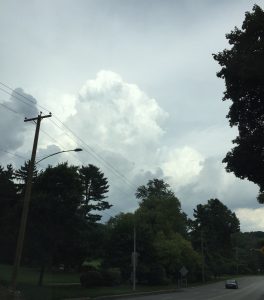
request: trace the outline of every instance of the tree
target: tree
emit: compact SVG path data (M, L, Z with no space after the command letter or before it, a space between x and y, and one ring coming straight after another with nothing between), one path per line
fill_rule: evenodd
M78 171L78 167L74 166L69 166L66 162L53 167L49 166L46 170L40 173L35 182L30 209L28 227L28 233L26 236L26 258L36 262L42 266L42 270L39 283L41 283L45 266L63 264L67 267L71 265L80 265L85 256L85 252L83 240L85 237L82 233L86 231L87 225L77 212L82 200L82 185Z
M14 170L11 164L7 165L6 171L1 165L0 168L0 204L1 208L0 213L0 225L2 217L6 216L8 210L15 205L17 198L17 194L16 187L14 181Z
M177 279L179 269L185 264L194 277L196 268L200 260L199 256L193 249L191 244L186 239L186 216L181 210L181 204L167 183L159 179L152 179L147 184L141 186L137 189L136 196L140 200L139 207L134 213L119 214L115 217L110 219L107 224L109 240L106 245L105 265L120 268L125 279L129 279L132 271L131 256L133 250L134 236L133 238L134 227L136 230L136 250L138 254L137 278L139 282L152 284L157 283L163 284L169 282L168 277L173 280Z
M195 276L195 272L200 269L201 259L197 252L193 248L190 242L185 239L177 233L173 233L168 237L163 234L165 233L159 232L155 239L154 244L156 251L156 261L158 261L164 266L166 270L168 275L170 275L174 277L178 277L179 271L183 265L185 266L193 277Z
M223 99L232 101L227 117L231 127L237 126L239 135L233 142L236 146L230 151L227 154L223 161L226 165L226 170L233 173L238 177L243 179L246 178L259 186L260 190L259 202L264 203L264 196L260 194L264 191L264 175L263 171L264 167L264 32L264 12L258 5L254 5L252 12L246 12L244 21L241 29L236 28L226 36L232 49L226 49L212 56L219 63L222 68L216 75L225 80L226 88Z
M83 198L82 202L81 207L82 212L86 219L91 222L95 222L101 220L101 216L92 212L95 211L100 211L108 209L112 206L108 202L104 200L109 189L109 187L107 179L104 175L99 168L91 164L87 166L82 166L79 170L81 180L83 189Z
M29 170L30 160L26 160L28 161L25 161L24 165L21 166L20 169L16 170L14 174L19 183L17 184L18 190L19 193L23 195L25 191L25 187L27 183L28 174ZM38 173L36 166L34 164L33 171L32 183L34 183L37 177Z
M11 164L8 164L5 170L1 165L0 168L0 230L0 256L1 262L9 263L13 260L14 254L12 250L15 249L16 240L15 238L17 233L18 223L20 212L18 203L17 190L16 186L14 182L14 170Z
M257 250L264 246L264 232L257 232L243 232L245 233L239 232L232 236L232 240L233 248L235 252L235 261L234 259L235 264L234 268L236 273L243 274L251 274L253 273L258 274L260 269L263 274L264 270L264 254Z
M181 204L167 183L160 179L154 179L148 181L147 185L140 186L137 190L136 197L141 200L139 204L139 207L135 213L136 226L148 236L148 250L142 249L140 253L140 259L143 263L147 263L145 267L151 268L154 262L159 265L154 266L154 269L161 267L163 267L167 275L173 279L177 278L179 269L183 265L187 265L193 276L194 276L196 266L199 262L199 257L192 248L192 247L187 241L187 216L181 209ZM189 259L184 255L189 253Z
M224 264L224 258L229 258L233 257L234 252L233 252L231 240L232 234L240 231L239 221L235 214L230 210L221 202L217 199L209 199L206 205L199 204L194 211L194 220L190 221L191 225L191 233L190 233L193 245L196 250L200 251L203 242L204 251L206 259L206 262L214 273L216 275L222 272L218 267Z
M170 188L169 185L162 180L158 179L153 179L148 182L146 186L140 186L137 190L136 197L142 201L139 204L139 208L136 213L137 217L141 223L144 222L151 226L153 232L156 233L159 231L163 231L165 234L169 234L171 232L177 232L185 236L186 236L186 232L187 218L185 213L181 211L181 206L180 202Z
M134 218L134 214L130 213L121 213L114 217L110 218L106 225L108 233L108 241L105 246L105 261L104 263L106 267L117 267L121 269L122 274L123 278L128 279L131 273L131 254L133 250L133 234ZM142 238L142 235L138 233L138 237ZM142 243L137 243L140 245Z

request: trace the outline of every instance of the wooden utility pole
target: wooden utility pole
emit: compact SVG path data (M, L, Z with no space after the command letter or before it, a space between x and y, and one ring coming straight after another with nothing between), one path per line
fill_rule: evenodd
M18 272L19 270L22 253L26 227L29 208L30 199L31 195L32 180L36 154L39 134L41 120L44 118L51 117L51 113L48 115L42 116L41 112L37 117L29 119L25 118L24 122L32 121L36 121L36 127L31 158L29 165L28 176L26 186L23 208L20 225L18 237L17 241L17 245L12 275L10 287L14 292L16 289Z
M133 291L137 290L136 289L136 267L137 261L136 244L136 226L134 222L133 235L133 257L132 255L133 259Z
M204 249L204 241L203 234L203 230L201 227L201 246L202 262L202 282L205 283L205 264Z

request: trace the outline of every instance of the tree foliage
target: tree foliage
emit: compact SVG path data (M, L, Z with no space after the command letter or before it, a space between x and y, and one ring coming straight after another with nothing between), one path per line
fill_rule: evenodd
M82 166L79 170L81 180L83 189L83 197L81 207L82 212L86 219L93 222L98 221L102 218L100 215L93 213L95 211L100 211L108 209L112 206L108 202L104 200L109 189L108 180L100 170L99 168L91 164L87 166Z
M14 175L18 183L17 182L18 192L23 196L25 191L25 187L27 183L28 173L29 172L30 160L28 160L23 163L25 164L21 166L20 169L16 170L14 173ZM36 165L34 165L33 170L32 183L34 183L38 175L38 171L37 170Z
M240 231L239 221L235 214L230 210L221 202L217 199L209 199L206 205L199 204L194 211L194 218L191 222L191 237L194 248L201 253L201 244L203 243L205 257L207 265L215 275L221 274L225 269L219 269L219 265L224 266L226 263L224 259L227 258L233 258L234 254L231 239L232 235Z
M119 267L122 271L124 278L130 278L132 268L131 261L131 254L133 251L133 238L134 226L136 230L136 239L138 258L138 281L151 284L156 283L164 284L169 282L168 277L173 280L177 279L179 270L183 265L187 266L189 270L194 272L199 263L199 256L193 249L191 245L186 239L186 228L187 223L186 216L181 210L181 204L167 183L159 179L154 179L149 181L146 185L141 186L137 189L136 196L140 200L139 207L134 214L131 213L121 214L109 220L107 225L109 229L109 242L107 248L107 261L114 267Z
M136 213L137 217L141 223L145 223L151 227L151 231L155 234L160 231L162 231L166 234L169 234L171 232L177 232L183 235L186 235L186 231L187 219L186 214L181 210L181 206L180 202L173 192L170 188L169 185L162 180L158 179L153 179L148 182L146 186L140 186L136 193L136 197L141 200L139 204L139 208Z
M233 172L238 177L243 179L246 178L259 185L260 192L264 192L264 175L263 171L264 167L264 12L258 5L254 5L252 12L246 12L244 21L241 29L235 27L235 29L225 36L232 47L213 55L215 60L219 63L222 68L216 75L225 80L226 88L223 100L231 100L232 102L227 117L231 126L238 126L239 135L233 142L236 146L227 154L223 161L227 164L226 168L228 172ZM260 197L259 202L263 201L264 197Z
M82 188L81 181L78 174L78 167L70 166L65 162L54 167L50 166L44 171L39 174L34 184L34 190L30 207L27 242L28 255L32 261L36 260L39 263L52 265L62 263L66 265L77 265L83 258L80 254L82 242L81 239L81 233L85 225L78 214L78 209L82 199Z

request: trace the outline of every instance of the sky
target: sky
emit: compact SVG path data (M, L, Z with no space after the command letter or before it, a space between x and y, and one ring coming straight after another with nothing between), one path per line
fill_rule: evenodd
M215 75L221 69L211 55L229 47L225 34L242 25L246 11L251 11L255 3L264 8L264 1L238 0L221 1L211 0L71 0L30 0L24 1L0 0L0 115L0 165L12 163L18 168L30 157L35 128L34 124L24 121L24 117L36 117L41 110L45 114L52 112L53 116L42 121L37 155L37 160L58 151L82 148L82 152L72 152L60 154L41 162L40 168L67 161L71 164L80 165L95 164L103 171L110 183L109 202L114 206L104 214L104 220L121 212L134 211L139 205L134 195L137 187L146 184L150 179L159 178L168 182L181 203L183 211L191 217L197 204L203 204L212 198L217 198L238 215L242 231L264 230L264 207L257 202L258 187L247 180L241 180L226 171L222 160L232 147L232 141L237 135L237 128L230 128L226 117L230 103L222 100L225 83Z

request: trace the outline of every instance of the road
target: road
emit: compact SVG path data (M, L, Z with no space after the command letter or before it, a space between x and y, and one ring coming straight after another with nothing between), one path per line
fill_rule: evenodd
M235 290L231 289L224 289L224 282L220 282L197 287L182 289L179 292L155 295L140 296L129 298L131 300L135 299L136 300L204 300L208 299L213 300L264 300L264 276L252 276L248 277L238 278L239 289ZM119 300L127 300L127 298L119 298Z

